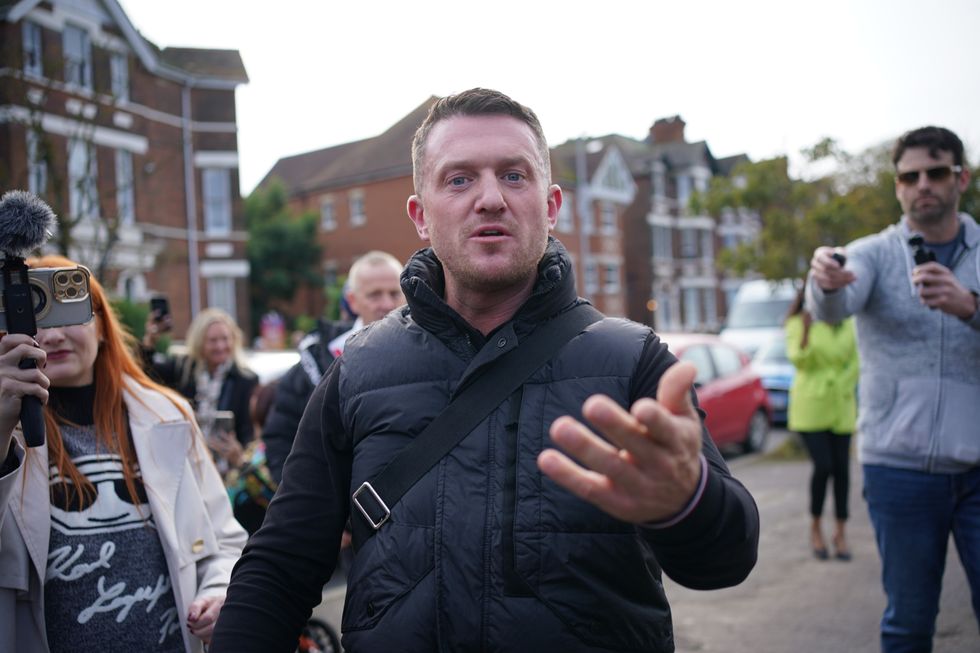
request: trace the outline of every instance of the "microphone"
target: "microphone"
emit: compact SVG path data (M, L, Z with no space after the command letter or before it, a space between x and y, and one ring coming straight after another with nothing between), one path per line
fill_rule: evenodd
M33 194L14 189L0 196L0 255L2 259L2 295L8 333L14 333L35 336L37 332L35 312L34 292L31 287L25 256L42 245L50 236L55 220L55 215L49 206ZM23 396L21 404L21 421L25 442L28 447L36 447L44 444L45 430L40 400L33 396ZM21 369L36 368L36 360L24 359L18 364Z
M936 255L934 251L925 247L923 238L920 234L915 234L908 239L908 244L914 249L913 254L916 265L921 265L928 262L936 260Z

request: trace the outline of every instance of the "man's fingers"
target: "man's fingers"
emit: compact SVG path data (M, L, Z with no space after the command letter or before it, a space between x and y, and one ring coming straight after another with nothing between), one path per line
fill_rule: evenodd
M614 514L618 510L623 508L617 498L622 496L615 492L615 488L609 476L582 467L560 452L554 449L546 449L538 455L538 466L541 471L559 485L578 497Z
M689 362L680 362L667 369L659 383L657 393L657 401L673 414L690 417L697 419L698 417L690 396L691 389L697 374L697 368Z
M558 419L553 423L549 433L554 443L560 446L562 450L579 461L584 467L622 483L630 484L630 475L633 471L627 461L629 455L596 435L578 421L566 416ZM636 422L633 418L627 414L625 416ZM616 406L619 411L623 411Z

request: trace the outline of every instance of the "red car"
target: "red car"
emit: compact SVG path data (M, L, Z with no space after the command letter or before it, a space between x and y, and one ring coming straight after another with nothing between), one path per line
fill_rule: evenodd
M763 450L767 439L772 416L772 411L767 394L758 375L752 369L749 358L737 348L714 335L681 333L659 333L660 337L679 360L693 363L697 369L695 388L700 406L706 413L706 425L713 440L719 446L738 445L746 452Z

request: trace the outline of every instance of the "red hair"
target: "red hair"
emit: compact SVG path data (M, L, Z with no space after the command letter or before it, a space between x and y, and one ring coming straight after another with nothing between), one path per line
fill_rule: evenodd
M175 392L151 380L134 357L135 339L119 321L102 286L94 277L90 277L90 293L100 341L99 351L94 363L95 388L93 413L96 438L105 450L117 453L121 459L127 489L135 505L139 505L135 484L135 455L128 434L128 422L123 401L123 394L127 379L144 388L161 393L169 399L189 421L193 419ZM50 408L45 408L45 416L49 461L57 467L65 484L70 481L77 488L80 504L84 495L94 496L96 491L93 485L75 466L64 450L58 418ZM77 267L76 263L62 256L48 255L28 260L30 267Z

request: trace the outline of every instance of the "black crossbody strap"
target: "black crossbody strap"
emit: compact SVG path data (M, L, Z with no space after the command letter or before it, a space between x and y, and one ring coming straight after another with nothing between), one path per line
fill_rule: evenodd
M589 304L581 304L539 327L516 347L488 366L484 373L459 392L442 412L409 444L399 451L396 455L374 479L362 483L352 496L352 501L358 512L351 520L355 544L359 546L375 533L388 519L392 508L413 485L512 393L524 384L526 379L555 355L566 343L592 323L602 319L603 315Z

